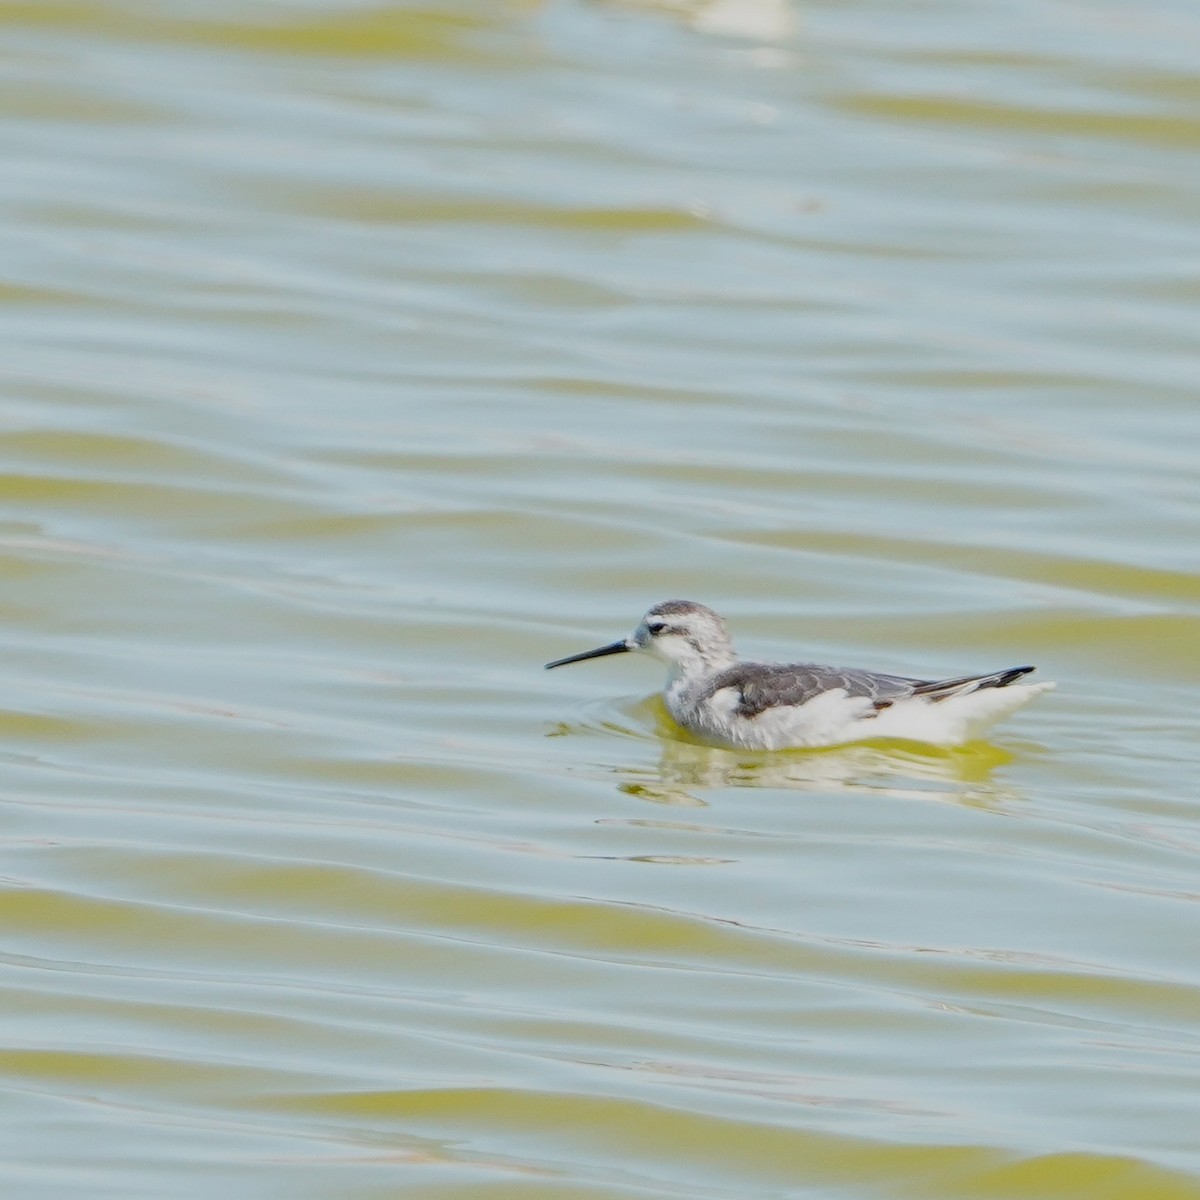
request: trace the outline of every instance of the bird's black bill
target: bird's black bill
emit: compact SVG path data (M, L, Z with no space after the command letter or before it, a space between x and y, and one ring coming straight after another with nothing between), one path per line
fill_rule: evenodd
M545 669L551 669L564 665L590 659L626 652L630 649L623 640L599 648L550 662L545 665Z

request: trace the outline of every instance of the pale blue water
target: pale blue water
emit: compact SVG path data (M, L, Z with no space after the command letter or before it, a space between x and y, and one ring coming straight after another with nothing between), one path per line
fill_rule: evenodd
M0 509L3 775L0 1098L5 1194L25 1196L434 1197L1198 1197L1195 715L1200 616L1194 330L1198 19L1189 6L636 4L206 6L99 1L0 7L5 20ZM681 742L656 706L657 667L625 658L544 674L542 662L624 635L648 605L672 595L698 599L726 613L745 652L935 675L1031 661L1060 688L965 752L876 747L772 757L730 755Z

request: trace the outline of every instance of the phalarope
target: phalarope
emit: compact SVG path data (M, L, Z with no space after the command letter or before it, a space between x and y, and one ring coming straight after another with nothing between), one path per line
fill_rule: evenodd
M731 748L765 750L836 745L873 738L897 738L951 746L974 739L980 732L1055 685L1049 682L1018 684L1035 667L1022 666L985 674L930 680L802 663L739 662L723 619L711 609L691 601L669 600L653 606L628 638L545 664L548 669L593 658L639 650L665 662L670 671L663 695L670 714L683 727L708 744Z

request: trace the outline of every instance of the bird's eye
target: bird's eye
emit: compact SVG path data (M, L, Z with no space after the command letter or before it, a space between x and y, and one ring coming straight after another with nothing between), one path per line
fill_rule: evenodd
M667 624L659 620L654 620L646 622L646 627L651 634L656 635L663 633L667 628Z

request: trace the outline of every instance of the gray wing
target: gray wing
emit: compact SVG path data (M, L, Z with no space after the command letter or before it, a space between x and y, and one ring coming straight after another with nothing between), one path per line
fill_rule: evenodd
M737 712L742 717L753 718L769 708L800 705L825 692L842 688L849 696L867 698L878 708L886 707L896 700L914 694L919 688L931 686L928 681L850 669L841 669L812 664L780 664L740 663L717 674L709 684L708 695L727 688L736 688L740 696Z
M993 673L937 680L904 677L853 669L841 669L812 664L784 664L740 663L719 673L709 684L708 694L731 687L739 691L738 715L752 719L772 707L798 706L825 692L841 688L850 696L870 700L876 710L885 709L897 700L912 696L923 696L934 702L989 687L1006 687L1035 669L1031 666L1016 667Z

